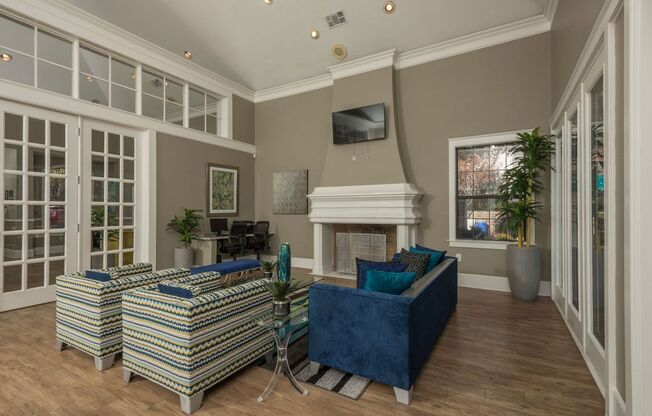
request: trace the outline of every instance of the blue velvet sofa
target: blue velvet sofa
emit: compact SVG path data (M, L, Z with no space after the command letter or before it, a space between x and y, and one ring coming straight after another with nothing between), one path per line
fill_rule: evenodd
M457 302L457 259L447 256L441 263L400 295L394 295L325 284L317 284L311 287L309 297L309 356L312 371L317 371L320 364L365 377L393 386L398 402L406 405L410 404L412 391L415 381L428 358L451 313L455 310Z

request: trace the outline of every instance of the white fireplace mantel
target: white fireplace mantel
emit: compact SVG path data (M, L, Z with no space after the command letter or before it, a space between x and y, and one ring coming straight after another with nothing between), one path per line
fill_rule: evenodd
M419 205L422 195L412 184L403 183L374 185L323 187L317 187L308 197L311 203L309 219L314 225L314 242L313 273L323 275L332 272L332 224L388 224L397 226L397 246L399 250L415 244L416 240L416 227L421 220Z

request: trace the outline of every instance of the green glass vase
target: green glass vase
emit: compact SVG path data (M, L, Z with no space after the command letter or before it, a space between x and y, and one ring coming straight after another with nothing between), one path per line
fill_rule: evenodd
M279 248L277 260L277 274L279 282L289 282L291 279L291 249L289 243L282 243Z

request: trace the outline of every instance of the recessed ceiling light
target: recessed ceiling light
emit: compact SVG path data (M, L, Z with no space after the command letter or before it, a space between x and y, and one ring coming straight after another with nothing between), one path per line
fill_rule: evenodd
M192 53L190 51L186 50L183 54L186 59L192 59Z
M313 29L310 34L312 39L318 39L320 36L319 30Z
M264 1L267 5L271 5L273 2L273 0L264 0Z
M135 80L136 78L136 74L135 73L131 73L131 78Z
M0 59L4 62L8 62L12 60L13 59L12 55L11 55L7 53L1 53L0 55Z
M94 79L90 76L86 76L87 81L92 82L93 80Z
M393 1L386 1L384 5L384 12L388 14L392 14L395 10L396 9L395 5Z

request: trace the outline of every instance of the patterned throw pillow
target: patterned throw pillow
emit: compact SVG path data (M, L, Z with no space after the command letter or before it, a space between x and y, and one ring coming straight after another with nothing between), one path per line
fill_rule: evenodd
M413 272L417 275L415 280L418 280L424 275L430 256L427 254L412 253L402 248L399 262L407 265L406 272Z

